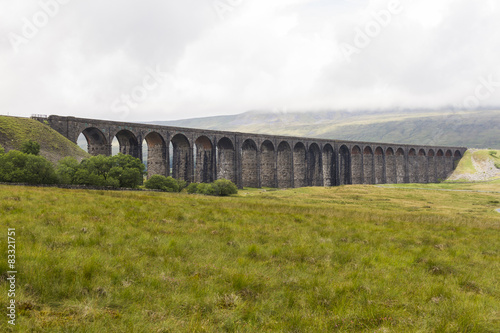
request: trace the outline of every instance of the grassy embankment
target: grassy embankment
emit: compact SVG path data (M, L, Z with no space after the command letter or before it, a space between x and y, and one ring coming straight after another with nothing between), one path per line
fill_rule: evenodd
M38 142L41 146L40 154L49 160L54 163L66 156L72 156L80 160L90 156L83 150L66 138L51 128L33 119L7 116L0 116L0 143L7 151L12 149L19 150L23 142L31 139Z
M16 228L18 282L17 299L19 316L15 330L26 332L295 332L498 332L500 328L500 215L493 210L500 207L500 193L438 191L356 186L328 188L306 188L280 191L242 190L236 197L220 198L183 194L89 191L0 186L0 219L4 236L0 238L5 259L7 227ZM420 187L473 188L477 185L448 184L428 185L416 184ZM5 318L0 321L0 331L10 331ZM498 182L479 186L499 190ZM6 260L0 260L1 271L7 271ZM1 304L6 304L7 292L0 294ZM2 290L8 289L3 275Z

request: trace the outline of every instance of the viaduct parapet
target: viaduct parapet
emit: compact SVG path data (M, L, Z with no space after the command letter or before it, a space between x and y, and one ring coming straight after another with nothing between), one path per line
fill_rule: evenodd
M148 148L147 161L148 177L155 174L170 176L190 182L210 182L223 177L234 182L240 187L271 187L286 188L310 186L334 186L352 184L431 183L446 179L453 171L456 165L466 151L466 147L421 146L415 145L344 141L273 135L255 134L196 129L59 116L52 115L47 118L33 117L44 122L70 140L75 143L82 133L87 140L90 155L111 155L111 144L115 136L119 142L120 152L142 159L142 144L145 139Z

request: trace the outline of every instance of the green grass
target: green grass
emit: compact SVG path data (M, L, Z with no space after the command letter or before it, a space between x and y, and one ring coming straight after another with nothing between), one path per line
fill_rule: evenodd
M0 223L5 236L0 237L5 258L7 227L16 228L18 284L18 319L16 328L8 327L5 316L0 322L0 331L50 332L498 332L500 328L500 215L494 211L500 207L500 194L357 186L279 190L244 189L236 196L224 198L150 192L115 192L0 186ZM462 188L462 184L440 184L449 188ZM1 304L7 303L7 293L1 292ZM7 270L5 259L0 262L1 271ZM0 282L4 291L7 285L3 274ZM465 184L471 189L480 189L482 185ZM488 184L498 190L500 182ZM418 183L418 187L435 187Z
M462 158L459 162L454 172L456 174L473 174L477 172L477 171L473 164L472 160L472 156L478 154L474 154L469 150L467 150Z
M80 160L90 155L66 138L48 126L32 119L6 116L0 116L0 144L7 150L19 150L24 142L31 139L37 142L41 145L40 155L44 156L49 160L54 163L63 157L68 156L72 156Z

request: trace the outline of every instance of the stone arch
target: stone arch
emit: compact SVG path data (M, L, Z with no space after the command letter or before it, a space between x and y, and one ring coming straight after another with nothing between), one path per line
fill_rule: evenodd
M196 139L195 144L196 153L195 170L195 182L204 183L210 183L214 181L213 176L213 145L211 140L206 136L202 135Z
M307 186L307 152L305 146L301 141L295 144L293 152L293 156L294 178L294 187L302 187Z
M277 168L277 179L279 188L291 188L292 186L293 167L292 164L292 153L290 145L285 140L278 145Z
M336 159L336 155L333 148L330 144L326 144L323 148L323 153L322 157L323 163L323 174L324 186L333 186L337 185L336 182L336 166L337 162Z
M412 147L409 151L408 156L408 164L409 182L412 183L418 183L419 179L418 178L419 169L418 164L418 158L416 150Z
M356 145L352 148L351 152L352 180L352 184L362 184L363 174L363 168L361 151L360 147Z
M111 146L102 131L94 127L90 127L85 129L81 132L85 138L87 142L87 152L91 155L95 156L99 155L103 155L107 156L111 155Z
M433 149L429 149L428 153L427 153L428 173L428 181L429 183L433 183L437 182L437 174L436 165L435 152Z
M228 138L223 136L218 142L216 147L217 149L217 179L226 179L236 183L236 179L235 166L236 166L235 159L235 148L233 142Z
M373 184L374 182L374 172L373 168L374 164L374 158L372 149L370 146L366 146L363 151L363 183L366 184Z
M309 186L323 186L322 162L321 151L317 143L312 143L309 147L309 157L308 161L309 179Z
M406 181L405 155L404 152L403 148L398 148L395 155L396 155L395 160L396 158L396 182L399 183L405 183Z
M452 173L454 169L454 162L453 155L452 151L448 149L445 153L445 179L449 177Z
M168 172L167 163L167 146L163 137L159 133L155 132L151 132L146 135L144 140L146 141L148 154L147 159L147 167L148 179L153 175L158 175L167 176Z
M351 176L351 159L350 152L347 146L343 145L342 145L339 150L339 160L338 164L339 170L339 178L338 185L347 185L352 183Z
M241 150L242 162L242 187L252 187L256 188L259 187L258 166L259 168L257 157L257 145L252 139L248 139L243 142Z
M442 149L439 149L436 154L435 162L436 166L436 170L438 181L441 181L445 179L446 177L445 164L445 160L444 153Z
M173 147L172 170L172 177L176 179L183 180L187 182L192 182L192 159L191 146L187 137L183 134L179 133L172 137L171 142Z
M377 147L375 150L374 154L374 158L375 180L375 184L381 184L385 183L385 178L384 174L385 168L385 157L383 149L381 147Z
M390 148L387 148L385 153L386 175L386 183L390 184L394 184L397 183L396 157L393 148L389 147Z
M266 187L277 187L276 180L276 160L275 149L273 144L270 140L265 140L261 146L261 157L260 168L261 182L261 186Z
M119 152L123 154L130 155L136 158L140 158L142 161L142 157L140 153L140 146L137 138L135 134L128 130L124 129L117 132L115 136L118 141L119 145Z
M421 183L427 183L428 181L428 164L427 155L424 149L420 149L418 152L418 182Z

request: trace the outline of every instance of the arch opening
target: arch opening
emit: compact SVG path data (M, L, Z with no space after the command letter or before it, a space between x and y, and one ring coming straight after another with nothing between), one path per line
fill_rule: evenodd
M100 155L111 156L111 148L106 137L101 130L94 127L90 127L83 130L80 134L77 140L77 144L91 155L95 156Z
M261 161L260 168L261 182L261 186L266 187L277 187L276 172L276 158L274 146L272 142L267 140L262 143L261 148Z
M321 151L319 147L315 142L309 146L309 157L308 161L309 179L309 186L323 186L323 181L322 162Z
M146 135L142 146L143 148L143 161L146 161L145 166L146 164L148 179L153 175L158 175L167 176L168 167L167 162L167 146L164 139L159 133L155 132L151 132Z
M192 158L191 147L189 141L185 135L181 134L177 134L173 136L170 142L171 146L172 156L171 161L172 159L172 177L176 179L183 180L189 183L192 181Z
M374 158L375 180L375 184L381 184L386 182L384 180L385 176L384 177L385 169L385 158L383 149L380 147L375 148Z
M195 169L195 182L202 183L209 183L213 182L213 146L211 140L206 136L200 136L195 142L195 161L194 165Z
M374 184L374 158L372 149L368 146L366 146L363 151L363 183L366 184Z
M351 157L350 152L348 147L344 145L342 145L339 150L339 178L338 185L345 185L352 184L351 173Z
M362 160L361 150L358 146L354 146L351 151L352 180L352 184L362 184L363 173L363 169Z
M118 152L123 154L130 155L134 157L142 160L142 156L141 152L142 144L140 147L137 137L131 131L127 130L121 130L117 132L113 140L114 143L113 146L114 149L117 140L119 148ZM113 155L115 155L116 150L113 149Z
M256 188L260 187L259 184L258 170L257 151L257 145L252 139L248 139L243 142L241 150L242 162L242 187L252 187Z
M416 150L412 148L409 152L408 155L408 164L409 182L412 183L418 183L419 179L418 174L419 176L419 159L418 161Z
M216 154L217 158L217 179L227 179L235 183L237 182L236 180L235 165L236 167L235 158L236 154L233 142L227 137L222 137L218 142L216 146L217 152Z
M277 168L277 179L279 188L291 188L292 186L293 169L292 164L292 154L290 146L285 140L278 145Z
M393 148L388 147L385 154L386 164L386 183L390 184L394 184L397 183L397 167L396 156L395 156Z
M323 148L323 154L322 158L323 162L323 176L324 186L337 186L336 177L336 167L337 163L336 159L336 155L333 148L330 144L326 144Z
M303 143L299 142L294 146L293 155L294 177L294 187L302 187L307 186L307 154L305 146Z

